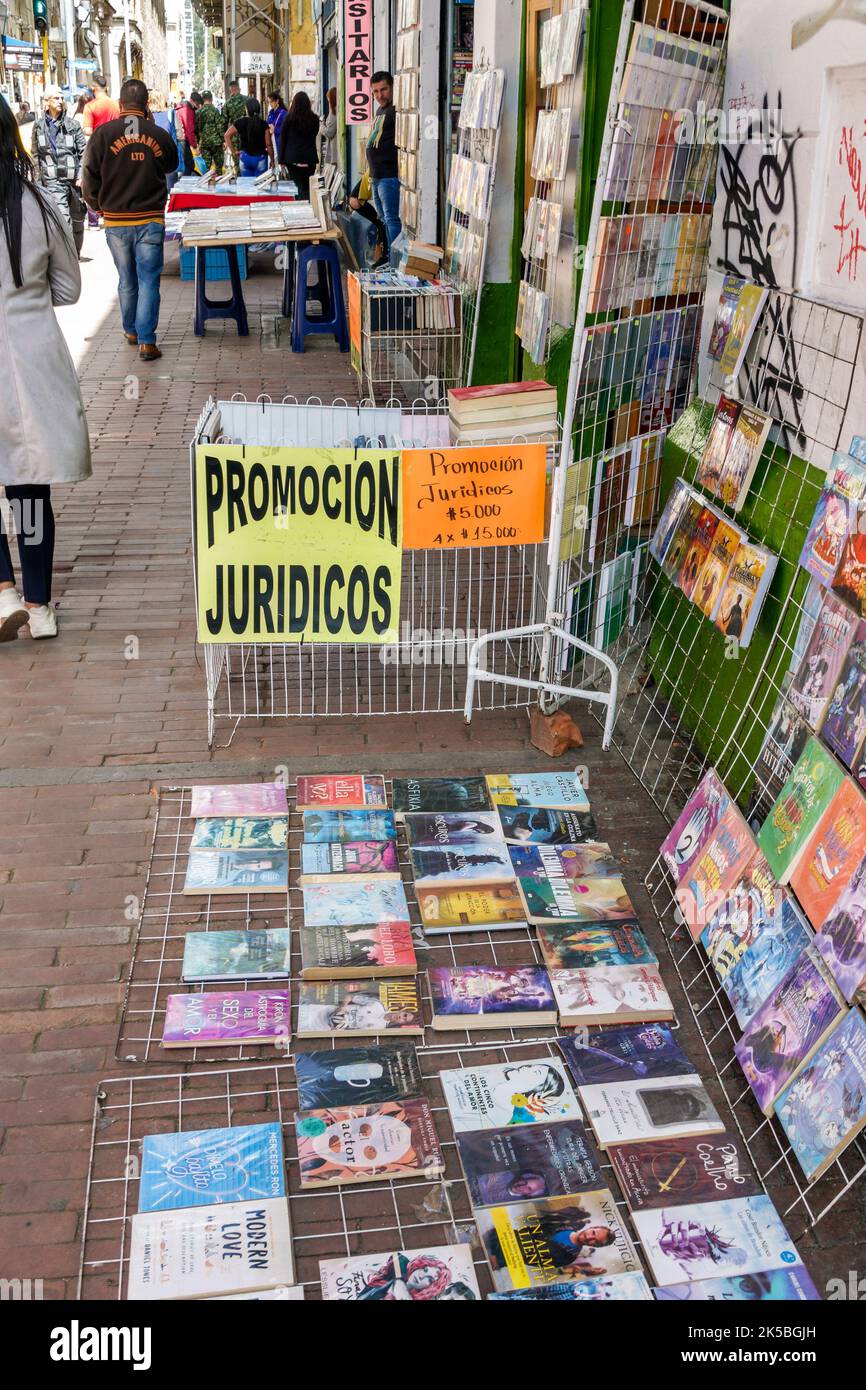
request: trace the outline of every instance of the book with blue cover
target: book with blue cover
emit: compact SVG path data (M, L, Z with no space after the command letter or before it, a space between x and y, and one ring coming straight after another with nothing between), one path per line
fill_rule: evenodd
M189 855L183 893L190 895L203 895L233 893L285 893L288 888L288 855L286 851L229 850L218 853L207 850L193 850Z
M142 1142L141 1169L138 1210L144 1212L286 1196L285 1169L281 1128L277 1123L261 1124L146 1136Z
M597 841L597 826L590 812L568 811L540 808L500 805L498 809L499 818L506 841L518 844L580 844Z
M652 1294L644 1276L636 1272L614 1275L542 1285L532 1288L513 1289L488 1295L488 1301L648 1301L652 1299Z
M300 848L301 856L301 883L309 881L329 881L336 875L351 874L399 877L399 868L396 845L393 840L339 843L303 843Z
M722 1278L710 1278L652 1289L656 1300L679 1301L742 1301L746 1302L767 1301L816 1301L822 1298L803 1266L763 1270L746 1275L734 1275Z
M305 843L347 843L363 841L380 841L396 839L396 826L393 812L389 810L335 810L319 809L303 811L303 838Z
M722 986L731 1004L740 1027L745 1029L764 1002L777 987L803 951L813 939L813 934L791 898L782 891L778 908L722 981Z
M506 844L485 842L465 844L451 848L435 846L411 846L409 853L414 878L417 885L425 887L447 884L470 886L476 883L513 882L514 872Z
M558 1038L557 1043L570 1072L578 1086L665 1076L671 1077L694 1073L698 1070L692 1065L669 1027L659 1023L651 1023L604 1029L591 1033L583 1030Z
M491 798L495 806L517 806L579 811L589 811L589 802L586 793L576 773L545 773L511 774L489 774L486 779Z
M776 1099L775 1110L800 1165L810 1182L820 1177L866 1125L866 1023L859 1009L854 1008L843 1017L808 1063Z
M406 813L404 818L407 839L412 846L428 846L451 847L467 844L494 842L502 842L504 838L497 811L457 812Z
M364 878L353 875L336 877L329 882L306 884L302 887L304 926L310 928L325 926L351 927L399 921L408 923L410 919L404 886L400 880L378 877Z
M288 928L252 929L241 931L216 930L204 932L188 932L184 938L184 949L181 978L186 982L252 980L279 978L289 975L290 957L290 941Z
M191 849L230 850L285 850L287 845L288 816L270 817L205 817L197 819L191 842Z

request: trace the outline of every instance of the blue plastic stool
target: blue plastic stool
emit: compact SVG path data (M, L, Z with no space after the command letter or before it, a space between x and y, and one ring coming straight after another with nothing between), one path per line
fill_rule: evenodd
M341 352L349 351L348 327L343 296L339 258L333 243L317 243L298 250L292 323L292 351L302 353L305 349L305 337L310 334L334 334ZM312 320L307 314L306 294L308 270L313 263L318 265L323 313ZM323 299L327 292L327 307Z
M286 243L286 255L283 280L281 308L281 315L290 320L293 316L297 268L297 252L310 246L312 242L299 240ZM323 317L328 317L331 312L327 275L320 272L317 283L308 289L308 295L318 301Z
M204 336L206 322L210 319L235 319L239 336L249 336L247 313L242 288L236 245L227 245L225 249L228 257L229 276L231 284L231 298L221 300L210 300L206 293L206 265L205 248L196 246L195 288L195 316L194 331L197 336Z

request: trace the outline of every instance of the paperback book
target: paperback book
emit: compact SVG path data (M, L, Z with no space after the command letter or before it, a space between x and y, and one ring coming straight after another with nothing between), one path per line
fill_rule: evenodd
M477 883L514 882L514 872L507 847L504 843L486 842L469 843L453 847L425 846L411 846L409 853L416 887L453 886L457 887L470 886Z
M355 843L361 841L383 841L396 839L396 827L393 811L387 810L351 811L331 810L317 810L303 812L303 837L305 843Z
M846 1000L853 1001L861 990L866 979L866 855L858 865L830 913L823 923L815 942L831 972L836 983Z
M618 966L599 966L586 970L554 970L550 972L550 979L559 1012L560 1022L565 1026L574 1026L611 1023L665 1021L674 1017L674 1010L657 967L632 965Z
M844 778L790 876L790 884L809 920L816 929L820 928L832 910L866 852L866 801L852 779Z
M477 884L472 887L421 887L416 891L424 933L428 935L509 929L517 925L526 925L524 905L515 882L505 883Z
M720 297L711 331L708 349L708 356L717 362L721 359L730 333L740 293L746 283L743 279L731 274L724 276Z
M302 887L304 925L308 928L327 926L350 927L388 922L409 922L409 910L402 882L398 879L366 878L352 876L326 882L306 884Z
M279 1123L270 1123L147 1136L142 1140L138 1211L143 1212L283 1197L286 1193L282 1133Z
M745 1029L761 1006L781 982L805 948L814 941L813 933L791 898L783 891L776 890L780 904L721 982L741 1029Z
M753 334L761 315L769 293L768 288L752 284L746 280L740 291L731 326L719 361L722 373L731 378L736 379L744 363Z
M518 885L525 904L528 920L537 925L612 922L637 922L638 914L620 878L606 876L572 877L559 870L559 866L548 862L544 879L536 875L518 878Z
M748 646L756 628L766 594L770 586L777 563L777 557L765 548L744 540L737 549L721 595L715 625L727 637L736 639L741 648Z
M288 888L288 854L284 851L226 851L219 853L203 850L194 850L189 854L183 893L190 895L203 895L233 893L286 893Z
M410 1043L295 1052L294 1056L299 1109L306 1110L395 1100L419 1094L422 1088L422 1077L415 1048Z
M216 1203L165 1212L143 1212L132 1217L127 1300L195 1299L224 1294L246 1293L295 1283L288 1202L283 1198Z
M705 559L698 572L690 595L703 614L715 623L723 592L738 548L745 538L744 533L728 521L721 519L715 529Z
M394 1032L406 1036L423 1034L423 1020L416 980L343 980L334 983L312 982L300 985L297 1036L319 1038L347 1036L364 1037Z
M597 841L597 828L591 813L551 810L553 809L511 807L502 805L498 809L501 826L506 842L520 844L539 843L560 844L580 844Z
M500 774L488 775L486 779L488 790L494 806L524 807L578 811L589 811L589 801L576 773L532 773L526 774Z
M467 844L493 842L502 842L504 838L498 814L494 811L469 814L458 812L422 813L407 813L404 818L407 841L414 846L434 846L449 848Z
M747 823L735 803L731 802L716 826L713 837L695 858L675 891L679 909L693 938L697 941L707 924L725 901L725 895L744 874L755 854L755 839Z
M191 850L246 851L257 851L262 852L285 851L287 845L288 825L288 816L272 817L204 817L197 820L191 841Z
M463 1069L443 1070L439 1075L454 1131L458 1134L478 1130L496 1130L508 1127L582 1119L581 1109L563 1062L556 1058L544 1057Z
M686 550L680 571L675 582L687 598L693 599L698 577L706 562L719 522L719 516L709 507L704 507L701 511L689 544Z
M603 1184L600 1159L594 1144L584 1125L577 1121L563 1121L553 1124L520 1125L494 1130L484 1130L457 1135L457 1148L473 1208L597 1189Z
M786 923L796 915L792 901L784 890L777 886L766 858L758 849L739 879L726 890L720 906L701 933L700 940L721 982L725 985L731 972L748 952L766 935L773 938L777 948L781 918ZM805 929L803 945L812 934Z
M755 768L755 784L748 812L749 823L756 832L767 816L800 756L810 735L810 728L804 717L785 697L781 696L774 710Z
M833 456L833 467L821 492L800 558L800 565L806 569L825 587L832 584L839 566L844 545L850 532L857 527L858 505L866 495L866 470L859 461L851 456L836 452Z
M416 1177L433 1178L442 1175L445 1166L430 1106L424 1098L411 1098L318 1109L297 1113L295 1121L301 1184L303 1188L330 1187L348 1183L382 1181Z
M781 884L787 883L807 849L809 843L843 780L844 774L838 763L813 735L809 740L757 836L758 844L764 854L777 881Z
M604 1029L591 1033L585 1030L558 1038L557 1043L578 1086L656 1077L682 1076L696 1071L669 1028L662 1024L644 1024Z
M866 508L862 503L858 515L857 530L848 536L843 545L839 564L832 585L833 593L847 603L859 617L866 618L866 540L860 528L866 523Z
M619 878L622 873L622 866L614 856L608 844L599 842L580 845L551 845L545 844L509 845L509 852L514 873L518 878L534 878L543 883L552 877L557 879L562 876L573 879L583 879L589 877L608 877Z
M399 866L395 841L389 840L340 843L305 843L301 845L301 884L319 881L327 881L336 875L355 874L399 877Z
M260 990L254 991L169 994L166 1007L162 1043L165 1048L176 1048L272 1044L286 1045L290 1036L290 996L288 990Z
M301 811L323 808L342 810L365 810L371 808L383 808L387 806L387 799L384 778L380 776L347 775L341 776L321 776L300 776L297 780L297 809Z
M740 1196L755 1196L762 1192L741 1136L722 1131L683 1137L654 1139L647 1142L617 1144L610 1147L607 1154L632 1212L727 1200Z
M560 924L537 927L537 940L546 964L551 969L589 969L598 965L630 965L657 964L657 959L639 928L629 923L618 923L607 925L583 924Z
M696 474L696 483L717 496L721 496L721 486L726 458L731 445L741 408L740 403L723 394L720 397Z
M382 921L355 927L328 926L302 927L300 931L301 977L310 980L414 975L417 967L410 922Z
M473 812L493 809L484 776L471 776L463 778L394 778L393 783L393 805L395 813L402 814L410 812Z
M263 817L288 815L288 800L285 786L280 783L255 783L253 784L199 785L191 788L191 806L190 815L194 817Z
M790 702L803 716L813 729L819 729L834 693L845 657L858 626L857 616L833 594L826 594L798 669L794 674L788 695Z
M772 424L771 416L748 405L743 405L740 409L733 435L724 463L718 494L721 500L735 511L739 511L747 497Z
M640 1261L610 1191L603 1188L595 1191L476 1209L475 1218L496 1291L535 1287L568 1280L577 1281L609 1275L641 1272Z
M564 1282L492 1293L488 1297L488 1301L651 1301L652 1293L642 1273L627 1273L607 1277L587 1278L578 1282L571 1280Z
M736 805L713 768L707 771L662 844L659 852L676 884L680 882L688 873L701 853L713 838L717 827L732 807L736 812Z
M713 1202L639 1211L633 1214L633 1221L656 1282L662 1287L709 1277L741 1276L787 1266L800 1266L802 1262L770 1199L765 1194Z
M663 564L669 544L679 527L680 522L687 507L693 498L693 494L688 484L681 478L677 478L663 508L648 548L650 554L659 565Z
M821 1176L866 1125L866 1024L860 1009L850 1010L838 1023L808 1064L778 1097L775 1110L802 1170L810 1182Z
M320 1276L323 1299L349 1301L478 1301L481 1297L475 1273L471 1247L461 1244L399 1251L388 1254L378 1253L320 1261Z
M579 1097L601 1147L605 1149L614 1144L634 1143L661 1138L680 1138L707 1132L723 1132L724 1125L698 1075L692 1074L621 1081L579 1087Z
M814 1301L822 1298L818 1292L804 1267L760 1271L748 1275L711 1278L653 1289L656 1300L683 1301L742 1301L746 1302L769 1301Z
M701 516L704 510L703 498L691 492L678 521L677 526L666 549L662 569L664 574L673 584L677 585L686 556L697 531Z
M547 971L538 967L520 967L468 966L464 967L434 967L429 970L434 1029L451 1030L458 1028L509 1028L556 1023L556 1006Z
M281 978L288 976L290 967L290 938L288 928L275 928L238 931L217 930L205 932L190 932L185 935L182 969L182 978L186 983L230 981L240 978L248 980Z
M834 689L826 708L820 730L821 739L850 770L853 766L866 740L866 622L860 620L855 628Z

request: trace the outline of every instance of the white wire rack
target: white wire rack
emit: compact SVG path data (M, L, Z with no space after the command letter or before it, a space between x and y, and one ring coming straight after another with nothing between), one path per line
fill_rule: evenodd
M536 623L544 612L548 585L547 552L545 544L404 552L398 641L386 647L363 644L203 644L209 742L213 742L216 724L228 722L232 733L241 719L304 718L464 710L468 655L473 642L487 631L523 627ZM440 401L350 405L345 402L248 400L238 395L230 401L208 402L199 418L191 448L191 470L198 442L228 438L248 445L349 446L360 436L420 447L449 443L446 407ZM540 649L535 633L506 639L498 649L498 668L508 676L527 678L537 673ZM517 707L530 703L532 694L518 686L490 683L477 702L479 708ZM552 470L559 436L548 442L548 467Z
M461 383L463 355L463 297L458 287L444 283L429 283L417 288L398 278L394 280L390 271L358 272L360 295L361 380L371 399L383 401L401 397L408 403L419 397L432 402L442 399L448 391Z

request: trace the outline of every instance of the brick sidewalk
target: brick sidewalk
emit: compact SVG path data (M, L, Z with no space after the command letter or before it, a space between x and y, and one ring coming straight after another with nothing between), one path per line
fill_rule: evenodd
M59 640L35 645L26 637L0 648L0 1076L0 1277L44 1279L46 1297L74 1296L95 1092L99 1078L124 1074L114 1055L137 906L144 887L158 786L217 776L255 780L285 762L295 770L464 771L546 766L546 760L528 747L524 713L477 716L468 730L458 716L244 723L228 748L207 749L203 674L194 646L187 449L195 421L208 395L357 397L348 359L322 340L297 357L276 325L279 277L255 272L246 284L251 336L239 341L233 325L211 325L201 341L192 332L193 286L179 281L172 263L163 282L162 360L145 368L122 339L114 294L114 273L100 233L88 232L82 302L59 315L79 367L94 444L94 478L73 489L57 489ZM647 871L666 827L617 756L600 754L597 726L584 718L595 818L637 876ZM816 1281L866 1265L866 1248L851 1245L850 1228L862 1219L861 1200L848 1198L802 1249ZM683 1022L686 1046L700 1066L702 1053L693 1029ZM657 941L666 977L673 974ZM164 1069L181 1070L182 1057Z

